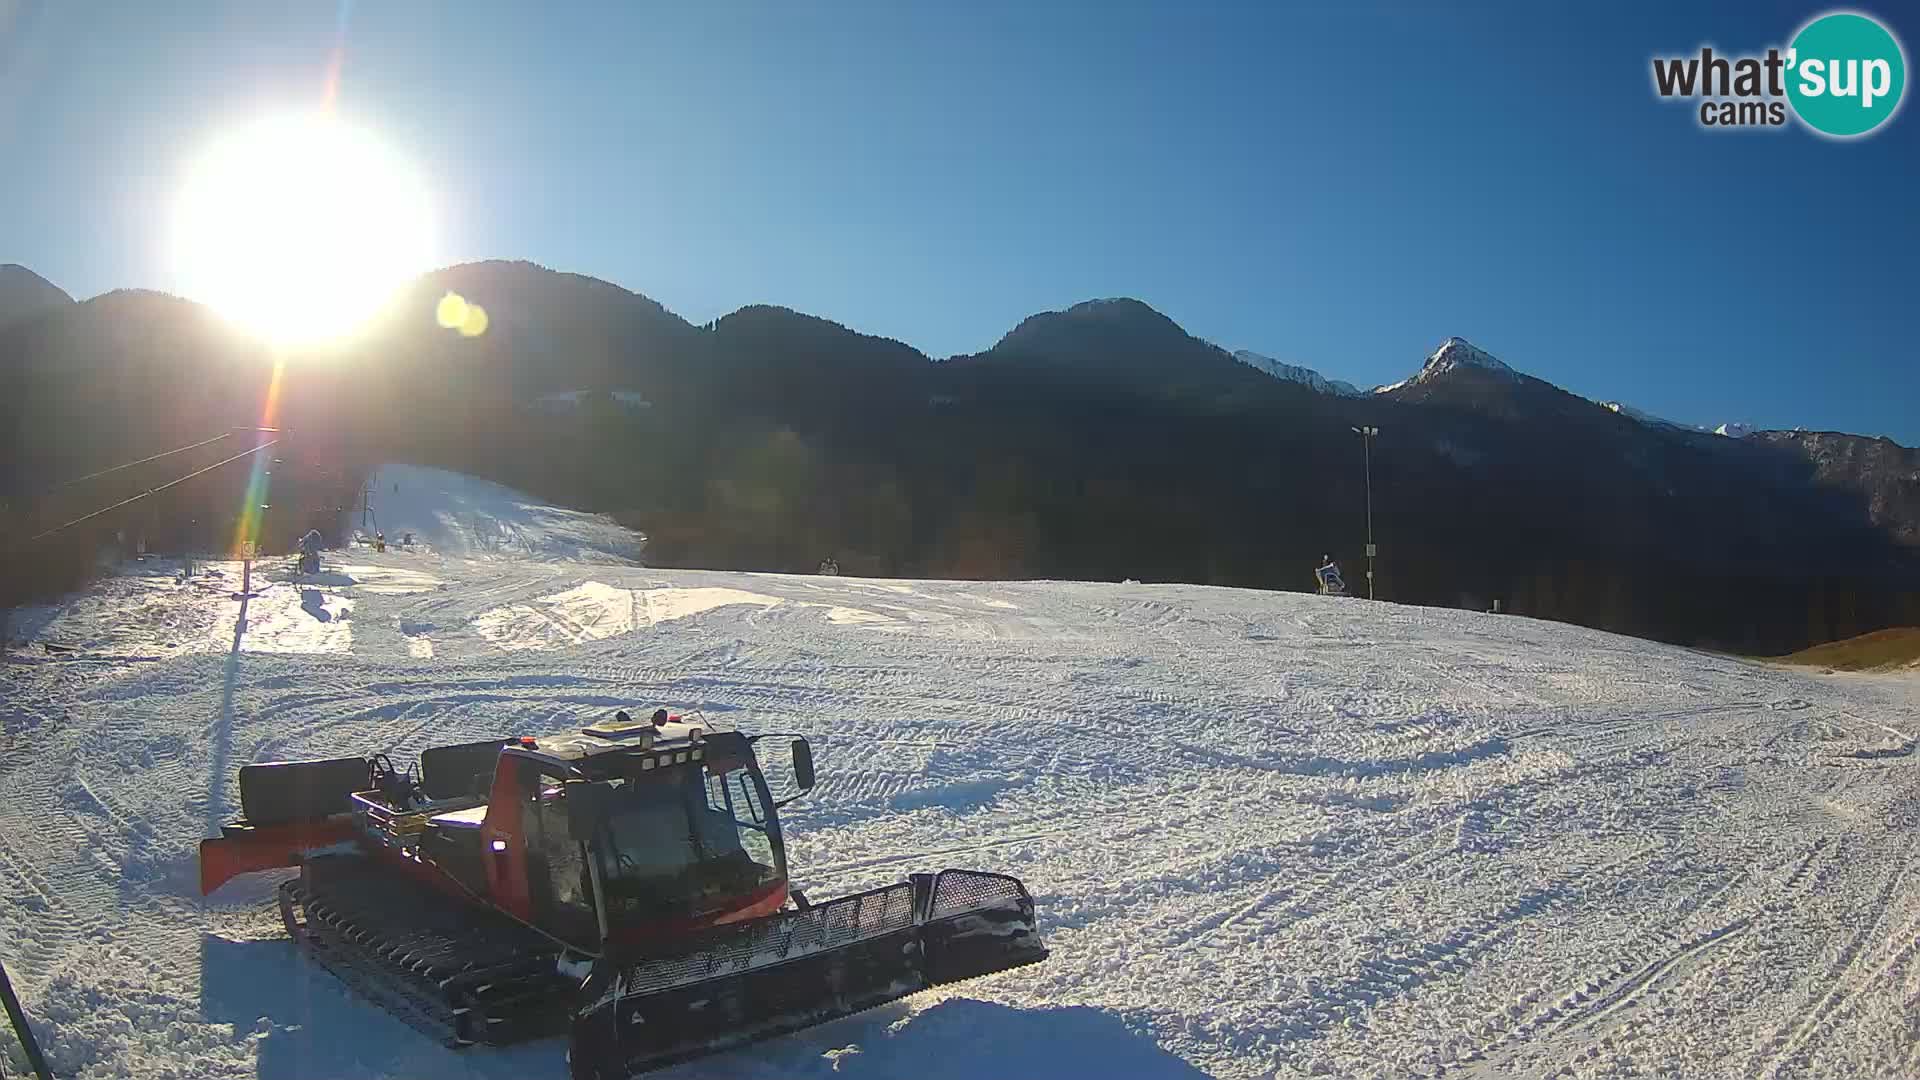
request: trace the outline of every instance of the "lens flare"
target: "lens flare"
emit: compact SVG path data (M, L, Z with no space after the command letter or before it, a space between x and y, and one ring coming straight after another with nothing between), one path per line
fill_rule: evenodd
M272 457L265 449L253 454L243 503L240 510L231 552L233 557L239 557L252 546L257 546L269 485L269 464ZM260 427L265 429L278 427L280 396L285 363L284 359L276 358L264 404ZM264 432L259 438L269 438Z
M459 328L465 322L467 305L464 299L456 293L448 292L439 302L436 308L436 321L440 327L451 330Z
M468 338L479 337L485 333L490 322L484 308L467 300L458 294L450 291L443 296L436 306L436 322L444 329L453 330Z

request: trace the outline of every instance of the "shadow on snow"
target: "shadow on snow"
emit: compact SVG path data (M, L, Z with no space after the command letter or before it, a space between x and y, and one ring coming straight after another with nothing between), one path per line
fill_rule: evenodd
M1023 1009L956 996L915 1012L898 1002L779 1038L749 1045L650 1074L660 1080L770 1080L780 1078L962 1080L999 1076L1159 1080L1203 1080L1207 1075L1131 1029L1118 1017L1087 1006ZM259 1038L258 1076L265 1080L362 1080L365 1076L565 1077L565 1040L547 1039L503 1049L479 1047L457 1052L445 1049L370 1003L363 1001L283 939L236 941L204 933L201 938L201 1007L206 1020L234 1025L236 1038Z
M956 996L914 1012L897 1003L778 1039L703 1059L655 1074L661 1080L769 1080L792 1077L820 1080L980 1080L993 1077L1047 1077L1051 1080L1114 1080L1205 1080L1205 1073L1159 1047L1150 1037L1129 1029L1119 1017L1090 1007L1020 1008Z
M511 1078L565 1077L565 1043L551 1038L506 1049L449 1050L374 1005L355 997L341 982L303 956L290 940L278 939L236 941L209 934L201 934L201 1010L207 1021L233 1024L236 1039L258 1038L257 1076L265 1080L359 1080L372 1076Z

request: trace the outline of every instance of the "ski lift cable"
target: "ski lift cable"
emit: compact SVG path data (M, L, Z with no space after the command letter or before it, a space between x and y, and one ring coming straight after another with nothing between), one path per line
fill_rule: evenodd
M122 470L209 445L231 437L234 432L231 430L205 440L97 471L56 484L47 490L52 491L71 486Z
M280 440L272 439L252 448L123 500L99 509L28 538L15 548L23 547L107 513L119 509L164 490L276 445Z
M281 429L273 427L238 426L205 440L97 471L50 486L47 491L55 491L122 470L202 447L226 439L239 432L280 433Z

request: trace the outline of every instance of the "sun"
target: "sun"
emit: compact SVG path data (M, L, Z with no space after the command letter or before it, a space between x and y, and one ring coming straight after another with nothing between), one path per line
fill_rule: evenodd
M206 303L244 329L280 345L320 344L344 338L367 319L407 279L429 268L432 251L432 225L427 191L409 165L368 133L329 113L266 116L219 136L193 159L178 198L171 245L185 295Z

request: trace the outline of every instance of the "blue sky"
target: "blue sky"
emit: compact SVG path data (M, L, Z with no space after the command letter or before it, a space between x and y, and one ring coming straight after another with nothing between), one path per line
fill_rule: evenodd
M1139 296L1209 341L1266 353L1368 386L1402 378L1444 337L1459 333L1520 368L1590 397L1620 399L1678 420L1849 429L1920 445L1919 120L1910 106L1873 137L1844 144L1789 129L1713 133L1651 91L1650 56L1783 45L1823 4L1604 5L998 3L454 3L275 4L266 0L116 5L23 0L0 6L0 258L24 263L80 297L122 286L169 288L175 275L163 225L189 147L261 106L317 104L337 34L346 42L338 107L406 153L428 177L440 211L442 262L515 257L612 280L699 322L753 301L785 304L945 355L985 348L1026 314L1100 296ZM1870 7L1914 52L1920 20L1901 7Z

